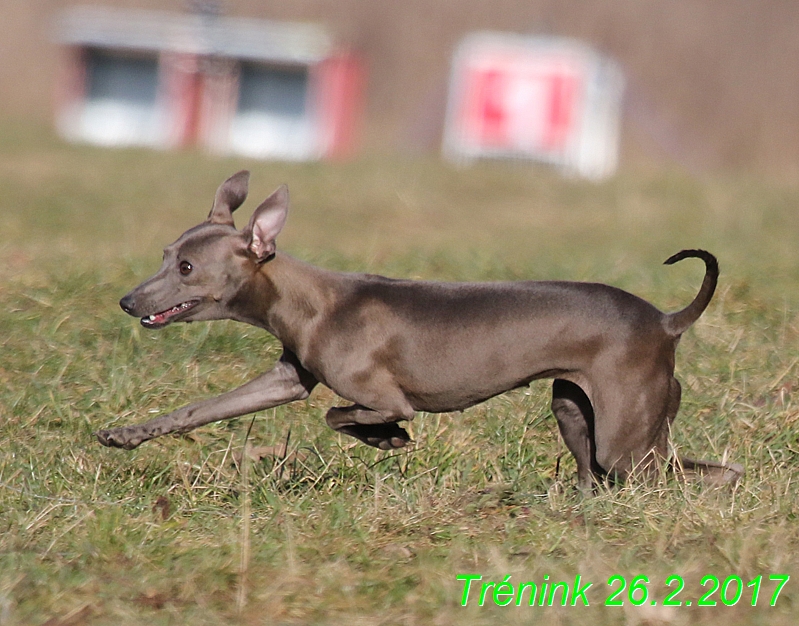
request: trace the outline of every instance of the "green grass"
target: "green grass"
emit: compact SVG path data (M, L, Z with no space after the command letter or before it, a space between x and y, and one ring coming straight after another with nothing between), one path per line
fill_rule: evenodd
M718 175L697 179L680 172L629 172L599 185L561 179L546 170L490 163L459 170L431 160L382 159L340 164L275 164L183 154L70 147L28 128L5 128L0 151L0 265L0 624L514 624L793 624L799 600L798 443L799 340L799 190L776 183ZM244 224L253 206L282 182L290 184L293 211L279 244L286 251L327 267L415 277L466 280L529 278L601 280L627 289L668 310L688 303L701 281L701 263L660 264L683 247L705 247L718 255L722 269L720 288L709 310L682 340L676 369L685 391L674 434L675 446L698 457L725 458L745 464L748 475L734 490L719 490L668 480L607 491L586 502L575 493L574 463L559 439L544 382L503 396L457 415L419 415L411 425L416 446L399 452L383 453L340 437L324 425L324 413L338 398L321 388L306 401L147 443L131 452L101 448L90 434L99 427L136 422L234 387L271 366L280 348L266 333L230 322L177 326L149 333L117 308L118 298L159 266L161 248L205 217L218 182L242 166L252 169L251 200L236 219ZM591 580L590 607L480 607L474 590L467 607L460 607L462 587L456 575L481 573L486 581ZM696 607L707 574L765 579L756 608L747 589L737 606ZM601 606L612 591L606 580L613 575L647 575L653 606L615 608ZM287 445L294 459L238 462L249 426L253 446ZM682 575L686 586L677 599L694 601L692 607L661 607L670 574ZM775 585L769 574L792 574L774 607L768 605Z

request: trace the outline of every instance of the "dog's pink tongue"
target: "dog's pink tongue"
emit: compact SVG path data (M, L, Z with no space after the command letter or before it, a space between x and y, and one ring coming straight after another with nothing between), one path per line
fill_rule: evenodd
M184 311L193 307L197 302L188 301L181 304L174 306L170 309L162 312L150 315L142 319L142 323L147 326L158 326L163 325L168 322L170 318L175 316Z
M170 311L159 313L153 316L150 316L149 321L153 323L159 324L165 321L172 312L170 309Z
M175 306L173 308L163 312L151 315L146 318L148 324L157 325L162 324L169 318L177 313L181 310L181 306Z

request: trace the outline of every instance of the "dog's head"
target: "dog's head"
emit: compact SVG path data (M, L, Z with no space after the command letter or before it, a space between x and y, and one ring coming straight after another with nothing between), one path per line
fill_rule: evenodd
M231 317L228 305L249 278L276 254L275 240L285 224L288 207L288 189L284 184L256 208L245 230L238 231L235 226L232 214L247 198L249 172L241 171L227 179L217 190L211 211L206 221L187 231L176 241L165 248L162 266L156 274L131 291L120 300L120 306L128 314L141 318L141 324L147 328L161 328L172 322L223 319Z

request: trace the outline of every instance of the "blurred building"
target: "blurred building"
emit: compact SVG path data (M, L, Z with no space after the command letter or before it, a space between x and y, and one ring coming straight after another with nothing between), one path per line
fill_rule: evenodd
M168 148L197 145L217 153L294 160L341 157L354 151L357 118L361 109L362 64L353 54L337 50L327 32L318 25L145 10L117 9L109 7L75 7L59 15L56 37L63 47L56 115L59 130L68 139L112 146L133 145Z
M626 77L620 153L621 164L676 162L692 169L746 169L768 174L799 176L799 72L795 72L799 49L799 3L792 0L737 1L723 0L616 0L612 2L567 2L560 0L415 0L215 0L225 17L321 25L334 45L342 44L354 51L369 73L363 101L362 147L368 155L401 151L418 154L439 152L442 143L451 59L460 41L470 32L489 31L578 39L603 55L617 60ZM51 93L62 74L53 23L64 9L90 3L98 6L183 13L211 0L3 0L0 35L0 121L17 120L43 124L52 121Z

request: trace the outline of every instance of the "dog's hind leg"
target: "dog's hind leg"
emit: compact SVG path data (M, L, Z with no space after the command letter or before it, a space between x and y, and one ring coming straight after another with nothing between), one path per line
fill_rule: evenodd
M395 382L391 373L383 369L375 368L366 375L348 377L346 389L338 389L342 396L356 404L346 407L333 407L326 413L326 422L334 430L353 437L371 446L386 450L403 447L412 441L406 430L397 425L398 421L412 420L415 412L402 390Z
M408 444L411 440L406 430L400 427L396 422L407 418L403 416L387 417L381 413L359 405L353 405L348 407L333 407L326 413L326 422L332 429L355 438L371 446L386 450L403 447Z
M596 419L595 438L597 463L616 481L622 482L634 471L646 476L656 473L662 461L667 458L668 425L679 405L679 388L672 385L673 377L670 372L664 371L656 375L631 369L614 379L605 378L602 385L593 385L599 391L592 398Z
M576 384L562 379L554 379L553 384L551 409L556 418L560 432L567 447L575 458L577 464L578 486L583 493L588 494L593 489L593 476L603 474L602 470L596 462L594 435L594 412L590 401L583 389Z

